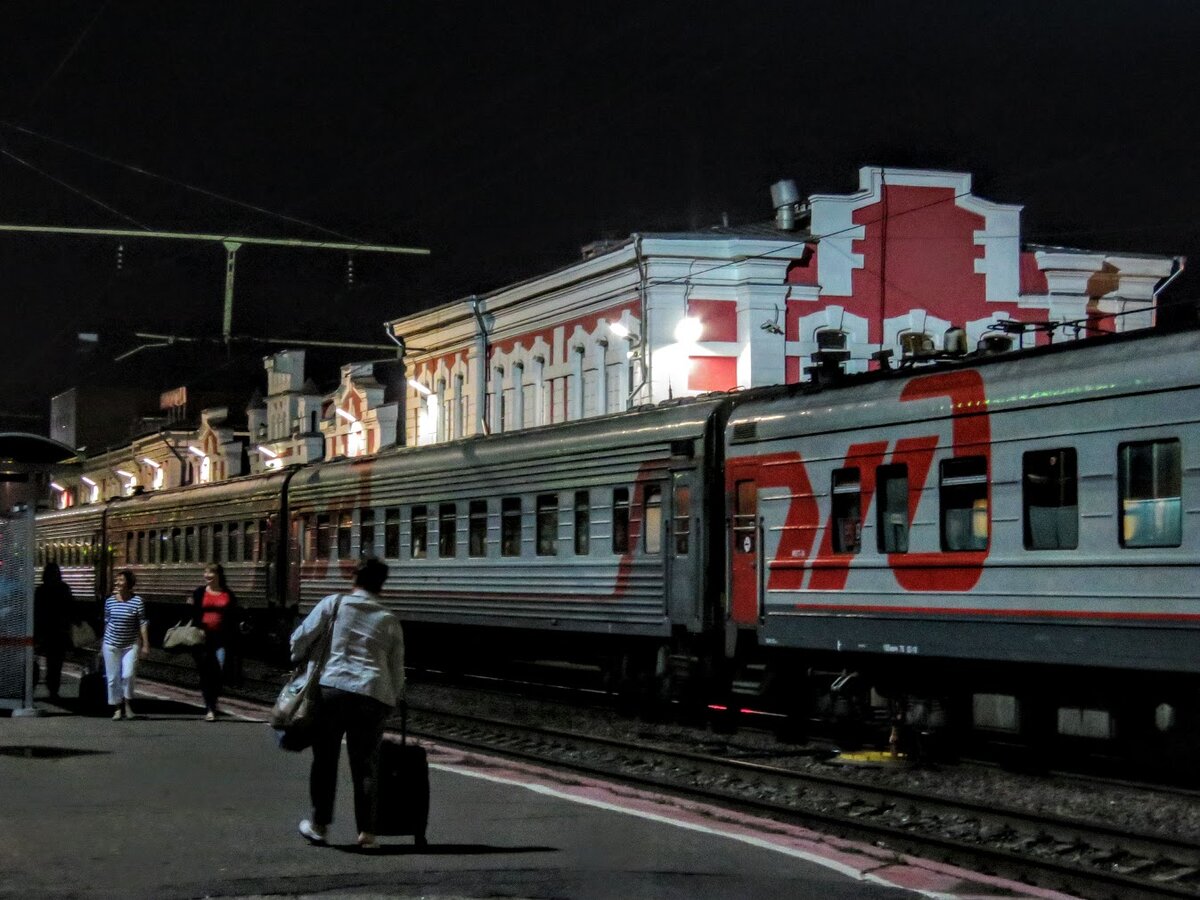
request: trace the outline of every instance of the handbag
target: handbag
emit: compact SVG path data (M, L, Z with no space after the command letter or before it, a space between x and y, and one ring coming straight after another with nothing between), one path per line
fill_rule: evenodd
M87 622L79 622L81 623L72 624L70 630L70 637L71 645L76 648L84 648L95 644L97 639L94 629Z
M167 629L164 636L163 648L169 650L174 649L179 650L203 645L205 641L205 633L202 628L181 621L176 625Z
M299 752L312 744L312 731L316 720L320 694L320 678L331 646L334 627L342 598L340 594L334 604L333 614L325 631L307 662L299 666L291 675L281 691L268 717L269 724L276 730L278 743L281 749Z

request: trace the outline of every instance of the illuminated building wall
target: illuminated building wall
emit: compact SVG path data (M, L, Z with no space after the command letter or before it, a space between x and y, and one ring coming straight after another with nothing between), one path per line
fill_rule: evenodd
M645 234L585 248L580 262L496 291L389 322L393 335L406 345L410 385L405 404L406 442L421 444L564 421L704 392L801 381L817 350L837 351L847 371L865 371L876 351L942 347L947 329L963 329L969 350L986 337L1005 339L1022 323L1052 323L1017 340L1029 343L1147 326L1153 323L1156 293L1182 264L1177 258L1021 245L1020 206L996 203L974 196L968 174L863 167L855 194L810 196L791 231L768 224L694 232Z

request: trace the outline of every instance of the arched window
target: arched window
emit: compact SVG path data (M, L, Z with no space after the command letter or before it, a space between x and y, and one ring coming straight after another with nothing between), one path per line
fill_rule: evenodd
M838 329L823 329L817 331L815 336L818 351L831 351L846 350L848 345L848 337L846 333Z

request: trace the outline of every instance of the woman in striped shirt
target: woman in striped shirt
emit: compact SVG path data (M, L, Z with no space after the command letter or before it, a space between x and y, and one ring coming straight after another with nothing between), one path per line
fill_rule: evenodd
M116 574L116 592L105 601L105 627L102 646L107 682L109 704L114 707L113 720L136 718L131 706L138 658L147 656L149 651L148 622L142 598L134 594L135 576L131 570L125 569Z

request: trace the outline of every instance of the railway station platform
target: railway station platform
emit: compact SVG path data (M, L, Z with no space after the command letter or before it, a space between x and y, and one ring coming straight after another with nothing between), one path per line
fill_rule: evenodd
M431 808L427 847L415 848L411 838L386 838L374 854L357 851L345 754L329 847L311 847L297 834L297 823L308 814L307 775L310 756L279 751L257 705L229 700L225 718L206 724L195 693L149 682L139 685L138 719L122 721L76 715L71 697L78 680L64 678L64 701L37 701L44 716L0 719L0 898L390 897L463 898L747 898L1029 897L1058 898L1056 894L701 804L426 743L431 763Z

